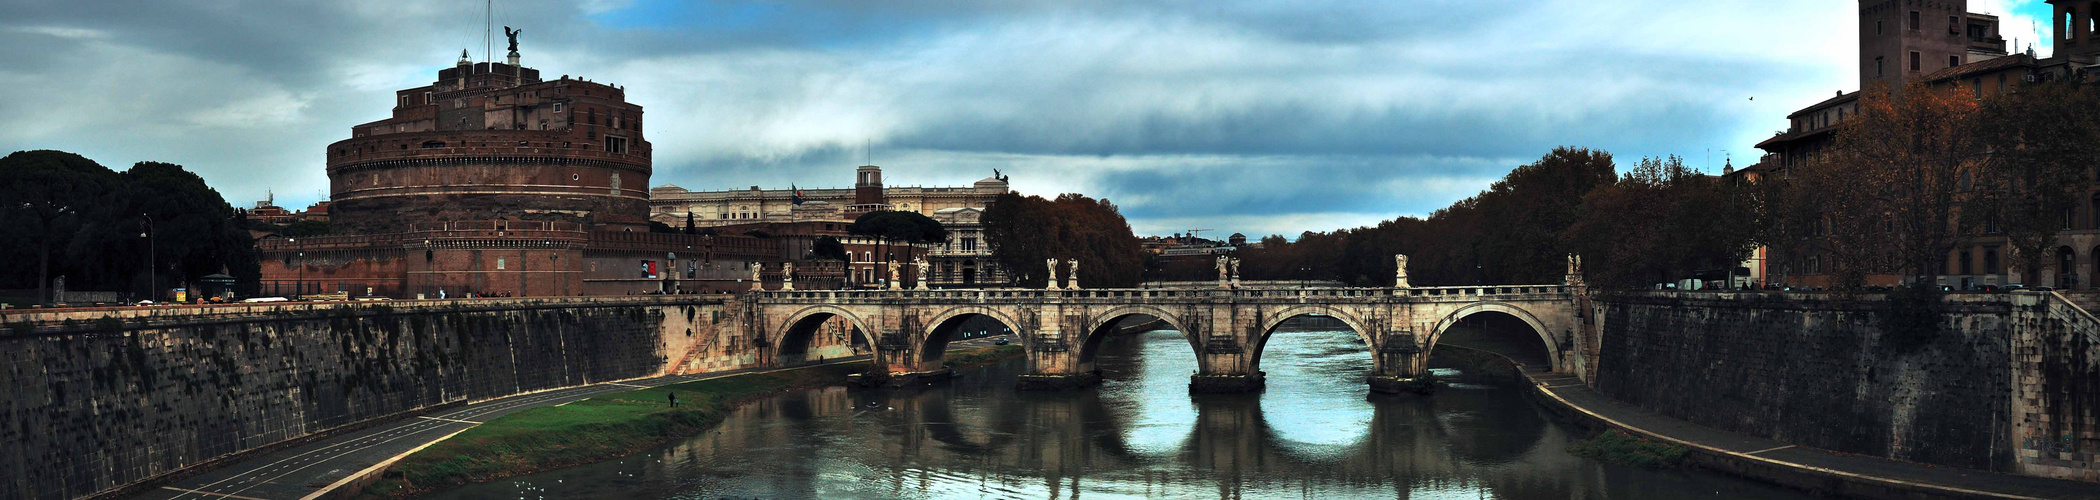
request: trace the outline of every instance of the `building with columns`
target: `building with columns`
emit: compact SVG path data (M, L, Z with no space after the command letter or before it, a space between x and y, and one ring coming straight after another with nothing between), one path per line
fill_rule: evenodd
M762 189L758 185L740 190L694 191L672 184L659 185L650 190L650 220L681 227L690 215L698 227L711 227L766 222L851 221L863 213L880 210L915 211L931 217L944 208L987 208L998 196L1009 192L1008 181L999 177L986 178L967 186L933 187L886 187L880 166L865 165L856 168L854 187L849 188Z

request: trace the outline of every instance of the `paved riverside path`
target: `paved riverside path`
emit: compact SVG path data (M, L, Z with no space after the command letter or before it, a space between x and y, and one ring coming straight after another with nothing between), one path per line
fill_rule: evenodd
M525 409L563 404L604 394L751 373L776 371L867 360L865 355L785 368L763 368L627 380L523 394L472 403L451 410L396 421L298 446L199 474L131 497L142 500L196 499L292 500L316 497L344 479L358 474L376 465L421 448L486 421Z
M1935 496L2018 499L2100 499L2100 484L1994 473L1960 468L1927 465L1862 455L1842 454L1734 433L1683 421L1611 399L1589 387L1572 374L1527 372L1549 404L1562 403L1606 421L1616 427L1629 428L1692 446L1708 448L1761 467L1786 467L1797 473L1866 484L1875 489L1894 488L1931 491Z

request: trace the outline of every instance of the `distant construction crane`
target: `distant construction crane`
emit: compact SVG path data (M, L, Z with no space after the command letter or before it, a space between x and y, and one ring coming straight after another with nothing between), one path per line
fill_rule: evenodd
M1187 232L1188 238L1192 240L1200 240L1199 235L1201 231L1210 231L1214 229L1204 228L1202 229L1188 229Z

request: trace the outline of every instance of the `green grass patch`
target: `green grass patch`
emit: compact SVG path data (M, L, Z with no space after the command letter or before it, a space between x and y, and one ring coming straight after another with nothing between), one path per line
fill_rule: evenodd
M1020 356L1023 352L1023 348L1019 345L1009 345L970 349L957 351L945 357L944 364L956 369L964 369L977 367L1000 362Z
M1618 430L1610 430L1570 446L1568 451L1576 455L1607 462L1653 469L1673 467L1681 463L1688 450L1677 445L1640 438Z
M512 413L475 427L415 453L389 467L381 479L360 492L360 498L397 498L450 485L481 482L539 471L613 459L696 434L719 422L735 404L789 390L842 383L847 374L867 370L867 362L855 362L764 373L753 373L608 394L563 405L536 408ZM1023 352L1018 345L955 351L948 363L958 367L975 366L1011 358ZM678 407L668 406L668 394L677 393Z

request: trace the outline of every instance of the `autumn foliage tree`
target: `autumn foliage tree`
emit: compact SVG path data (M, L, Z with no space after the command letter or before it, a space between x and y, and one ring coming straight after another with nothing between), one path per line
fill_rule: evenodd
M1304 232L1291 242L1279 235L1264 238L1262 248L1241 251L1244 278L1334 280L1360 286L1390 286L1394 270L1393 254L1409 254L1411 282L1426 285L1456 285L1486 283L1551 283L1560 280L1570 247L1561 237L1562 231L1577 220L1584 195L1599 187L1611 184L1616 176L1612 156L1607 152L1582 148L1556 148L1535 162L1517 167L1482 192L1424 217L1399 217L1373 226L1324 232Z
M1046 259L1080 260L1079 275L1082 285L1092 287L1135 287L1142 279L1145 263L1144 255L1137 239L1117 207L1108 201L1067 193L1052 200L1008 192L996 199L981 217L986 239L996 259L1012 273L1016 286L1043 287L1049 279ZM1062 267L1060 273L1069 272L1069 267Z
M2071 78L2022 87L2019 92L2003 94L1985 100L1976 120L1980 142L1989 151L1974 174L1966 211L1992 221L2007 238L2029 283L2044 282L2039 273L2059 233L2072 227L2075 211L2089 187L2089 169L2100 164L2100 95L2094 87Z
M1818 168L1824 172L1808 187L1821 190L1844 190L1843 196L1829 199L1844 204L1830 207L1826 215L1832 227L1826 234L1857 239L1886 234L1873 240L1840 240L1832 250L1840 255L1850 255L1854 265L1873 267L1873 256L1893 254L1894 263L1886 265L1916 277L1920 283L1935 283L1945 258L1957 245L1978 218L1960 216L1964 175L1979 165L1985 145L1975 122L1980 106L1972 91L1957 87L1913 83L1896 94L1883 89L1867 89L1859 99L1857 115L1840 126L1830 160Z
M1564 230L1560 237L1584 258L1586 277L1592 284L1610 287L1633 288L1690 277L1701 271L1718 270L1732 272L1753 248L1755 215L1747 187L1697 172L1683 165L1680 157L1642 159L1638 166L1610 185L1602 186L1583 197L1579 219Z

